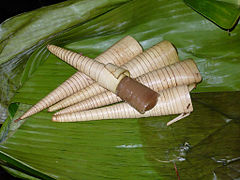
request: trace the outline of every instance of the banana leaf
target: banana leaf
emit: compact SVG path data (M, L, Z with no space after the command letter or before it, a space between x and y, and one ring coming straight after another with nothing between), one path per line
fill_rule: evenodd
M185 0L183 1L195 10L219 26L224 29L231 31L237 23L238 20L240 15L240 6L239 1L235 0Z
M1 31L1 80L1 104L9 104L7 118L0 131L1 142L0 147L0 163L8 171L15 176L27 179L170 179L179 177L183 179L214 179L239 178L240 156L239 112L240 82L239 67L240 29L237 25L230 35L187 6L183 1L175 0L170 1L164 0L102 1L69 1L20 15L5 22L1 28L8 27L8 31ZM76 51L93 58L105 50L115 42L126 35L130 35L137 39L145 49L163 40L168 40L174 43L178 50L180 59L193 58L196 62L203 77L203 81L192 94L194 110L191 116L167 128L166 123L175 116L134 119L126 119L108 120L77 123L55 123L51 121L51 113L44 111L17 123L13 123L21 114L77 71L46 51L46 45L52 43ZM34 39L25 42L24 38L29 36ZM75 19L68 14L72 9ZM55 28L57 19L61 28ZM36 33L26 33L31 31Z

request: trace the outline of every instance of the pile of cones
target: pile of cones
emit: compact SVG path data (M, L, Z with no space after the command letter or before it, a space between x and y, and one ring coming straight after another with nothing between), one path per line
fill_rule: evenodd
M181 114L166 125L169 125L189 115L193 110L190 94L190 92L201 80L201 76L195 62L191 59L180 61L179 60L176 48L168 41L163 41L143 52L140 44L131 36L127 36L116 43L99 56L95 58L95 61L100 63L96 65L86 57L81 55L53 45L48 46L49 51L79 70L67 80L26 112L19 118L15 121L21 120L41 111L47 107L50 112L62 109L53 115L52 120L56 122L68 122L85 121L106 119L135 118L176 114ZM136 80L159 94L157 104L150 110L141 114L115 94L115 86L108 87L112 80L104 79L99 78L99 72L102 72L102 63L104 68L110 63L118 68L119 76L126 73L125 69L130 73L130 77Z

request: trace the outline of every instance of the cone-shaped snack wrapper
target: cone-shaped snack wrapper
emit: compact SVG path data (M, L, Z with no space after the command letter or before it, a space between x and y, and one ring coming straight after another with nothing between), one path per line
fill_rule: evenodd
M104 64L96 61L85 56L83 56L79 54L65 49L54 45L48 45L47 47L51 53L52 53L61 59L85 74L91 78L105 88L113 92L116 92L116 89L119 83L125 76L129 76L130 75L128 71L113 64Z
M86 87L94 82L90 77L81 72L77 72L73 75L58 87L50 93L44 98L31 108L22 116L17 120L19 120L23 119L32 115L52 105L70 95ZM138 42L133 38L130 36L126 36L126 37L120 40L99 56L95 58L95 60L105 64L110 63L116 64L117 65L121 65L125 63L136 56L137 55L142 52L142 48Z
M53 45L48 45L48 50L69 64L76 68L90 77L103 87L111 91L127 102L133 107L141 113L145 113L145 111L149 110L154 107L157 101L158 93L136 81L127 76L130 75L128 71L122 68L117 66L110 63L106 65L98 62L89 58L73 52ZM147 99L146 100L145 96L152 97ZM141 100L145 105L139 103ZM129 93L131 95L125 95ZM128 83L130 81L133 83ZM128 81L125 80L128 79ZM141 89L141 91L138 90Z
M201 80L201 76L199 71L195 63L192 59L188 59L188 60L181 61L177 63L152 71L137 78L135 79L138 81L142 83L155 91L159 92L164 89L170 88L178 85L185 85L196 84L200 82ZM58 115L61 114L81 111L95 108L122 101L119 97L109 91L103 93L76 104L72 106L70 106L54 114Z
M137 56L130 61L123 65L124 69L128 69L131 74L131 77L135 78L136 77L157 69L174 63L179 61L176 49L175 48L169 41L162 41ZM89 98L92 96L94 96L107 91L106 89L102 87L97 83L93 83L93 84L66 98L52 106L48 109L50 112L55 111L74 104Z
M87 121L94 120L111 119L132 118L136 118L154 116L160 116L164 115L188 113L192 112L193 110L192 104L190 96L188 86L178 86L172 88L161 91L159 94L157 105L152 109L144 114L142 114L137 111L128 104L123 102L109 106L91 110L73 113L58 115L53 116L52 120L56 122L66 122Z

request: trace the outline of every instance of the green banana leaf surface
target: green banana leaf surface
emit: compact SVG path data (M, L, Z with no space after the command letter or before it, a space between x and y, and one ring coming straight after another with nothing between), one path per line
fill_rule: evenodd
M95 1L69 1L43 8L14 17L1 25L0 56L0 76L1 108L8 107L7 113L2 113L1 118L6 120L1 128L0 163L6 170L15 176L25 179L178 179L236 179L240 177L240 150L239 141L240 137L239 114L240 105L239 101L240 95L240 26L238 25L229 33L196 12L180 0L151 0L115 1L105 0ZM71 76L76 70L54 56L47 51L46 45L50 43L76 51L92 58L96 57L117 41L127 35L131 35L141 43L142 47L146 49L163 40L169 40L177 47L180 59L193 58L199 67L203 80L191 95L193 102L194 112L188 117L167 128L166 123L176 116L155 117L135 119L121 119L71 123L55 123L51 121L52 114L45 110L17 123L12 122L29 108Z
M231 31L237 23L239 18L240 12L240 2L237 0L184 0L185 3L204 16L213 22L220 27L226 30Z

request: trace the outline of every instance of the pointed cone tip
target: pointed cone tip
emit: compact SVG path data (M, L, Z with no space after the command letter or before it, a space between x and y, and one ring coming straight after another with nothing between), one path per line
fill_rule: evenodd
M13 121L16 123L21 120L23 119L21 117L19 118Z
M57 119L55 115L52 116L52 121L57 122Z
M55 46L55 45L48 44L47 47L48 50L51 51L52 51Z

